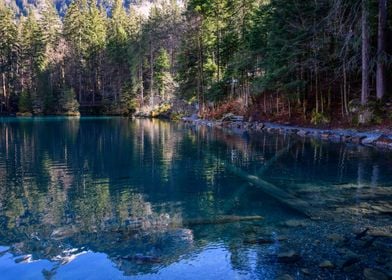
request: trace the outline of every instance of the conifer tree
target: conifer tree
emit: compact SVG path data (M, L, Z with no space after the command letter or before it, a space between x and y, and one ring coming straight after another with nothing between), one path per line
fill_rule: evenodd
M22 91L31 96L29 97L32 101L32 109L37 113L42 113L43 109L43 96L42 92L39 92L39 84L46 66L45 56L46 52L45 36L42 28L36 18L34 12L31 12L26 18L22 19L20 34L20 64L22 79Z
M156 86L161 97L165 99L165 93L170 90L170 87L173 81L173 80L170 73L170 61L169 56L167 52L163 47L159 51L155 60L155 68Z
M12 78L16 73L16 59L19 47L17 31L17 27L14 21L13 15L11 10L0 3L0 62L1 84L0 108L0 112L3 112L3 110L10 110L10 103L15 85L11 83Z
M83 103L83 87L82 82L84 69L86 66L86 58L88 54L89 42L90 37L88 17L89 19L89 10L86 0L74 0L68 8L64 18L64 37L69 44L72 52L70 60L73 65L73 77L77 77L77 84L72 82L72 77L69 82L73 88L78 88L78 99L79 103Z

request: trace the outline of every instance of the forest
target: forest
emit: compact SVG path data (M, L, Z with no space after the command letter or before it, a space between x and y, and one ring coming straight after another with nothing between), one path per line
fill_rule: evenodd
M250 120L262 119L319 125L340 124L358 125L365 124L392 124L391 84L392 78L392 31L391 6L387 0L316 0L312 1L246 0L193 0L185 1L167 0L127 2L121 1L74 0L58 9L59 3L46 0L38 5L21 10L12 1L0 0L0 114L37 115L76 115L80 112L94 114L159 116L170 110L172 117L187 114L185 107L192 106L198 110L199 117L220 119L225 113L244 115Z

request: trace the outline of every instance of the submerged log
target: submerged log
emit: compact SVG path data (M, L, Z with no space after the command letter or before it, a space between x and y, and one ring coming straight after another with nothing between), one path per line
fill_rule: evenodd
M225 216L219 216L211 218L204 218L196 219L184 220L183 223L184 226L208 225L221 224L250 221L258 221L263 220L263 216L244 216L229 215Z
M284 155L293 147L293 144L289 143L285 147L280 150L270 159L262 165L256 173L256 175L261 176L276 162ZM245 187L247 187L249 182L247 182L238 188L238 190L231 196L236 199L238 197L245 191ZM231 205L231 209L235 206ZM228 206L226 210L230 210Z
M263 175L268 169L284 155L293 147L293 144L289 143L286 147L282 149L275 153L276 154L263 165L260 168L256 173L259 176Z
M263 180L257 176L251 175L240 169L231 164L222 161L225 167L228 171L258 187L260 189L265 193L274 198L280 202L302 214L308 217L311 216L309 212L311 205L305 201L302 200L273 185L273 184Z

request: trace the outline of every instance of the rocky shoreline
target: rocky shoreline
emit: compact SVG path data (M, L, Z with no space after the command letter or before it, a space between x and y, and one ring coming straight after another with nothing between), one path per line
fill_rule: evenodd
M313 138L338 143L356 144L384 149L392 150L392 133L386 133L378 130L372 131L359 131L351 129L327 129L309 128L265 122L258 122L244 121L240 116L228 115L219 120L206 120L193 117L186 117L182 118L182 121L198 126L204 126L220 128L232 130L238 132L265 132L283 134L294 134L302 137Z

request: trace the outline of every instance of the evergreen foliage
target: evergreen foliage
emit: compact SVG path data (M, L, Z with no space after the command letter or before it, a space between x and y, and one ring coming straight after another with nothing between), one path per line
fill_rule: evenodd
M391 97L391 50L392 29L390 15L392 7L386 0L322 0L310 1L192 0L182 3L172 0L153 1L147 15L139 11L136 6L125 7L123 0L101 1L74 0L68 6L63 17L59 16L55 7L48 2L42 11L29 10L18 13L9 5L0 4L0 54L1 70L0 111L30 110L35 114L57 114L78 107L105 107L104 112L125 114L170 101L173 95L199 104L201 114L211 112L222 103L239 102L242 111L268 116L296 114L313 123L326 123L337 117L348 121L359 116L354 116L349 104L361 104L361 111L384 112L383 106ZM27 94L31 100L31 107L22 100ZM377 98L376 107L368 108Z

